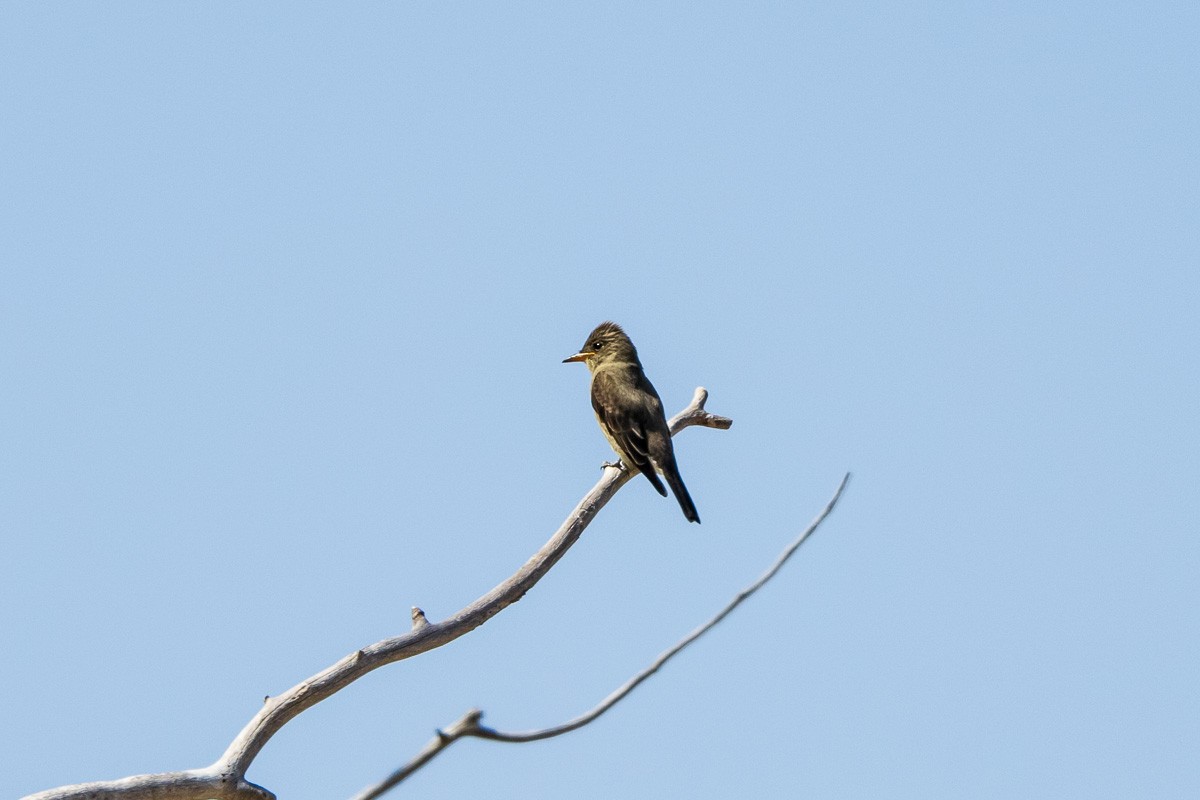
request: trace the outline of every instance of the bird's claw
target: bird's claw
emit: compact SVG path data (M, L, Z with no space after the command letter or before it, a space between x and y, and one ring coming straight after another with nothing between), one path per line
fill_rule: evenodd
M606 461L601 463L601 469L615 468L623 472L627 471L628 468L624 465L622 461L618 460L614 462Z

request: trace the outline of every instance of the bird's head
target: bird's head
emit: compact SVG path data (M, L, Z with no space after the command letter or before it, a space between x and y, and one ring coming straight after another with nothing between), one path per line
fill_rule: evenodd
M620 326L613 322L603 322L592 331L587 338L584 345L579 352L565 359L563 363L584 362L592 372L602 364L614 362L624 362L639 363L636 348Z

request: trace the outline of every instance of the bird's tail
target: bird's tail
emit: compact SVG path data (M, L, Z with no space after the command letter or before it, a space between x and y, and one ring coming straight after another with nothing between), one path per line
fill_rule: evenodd
M687 520L691 522L701 523L695 506L676 468L663 471L663 475L675 496Z

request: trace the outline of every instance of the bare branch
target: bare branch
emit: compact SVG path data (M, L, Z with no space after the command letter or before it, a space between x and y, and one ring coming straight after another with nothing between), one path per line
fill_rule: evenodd
M203 769L135 776L116 780L64 786L27 796L24 800L98 800L109 797L124 800L273 800L272 793L245 780L246 772L261 749L284 724L375 669L432 650L470 632L525 595L573 545L593 518L634 473L606 467L599 482L587 493L547 543L512 576L451 617L439 622L428 622L418 608L413 610L413 627L410 631L358 650L278 696L270 697L214 764ZM702 387L696 389L691 403L669 422L672 435L692 425L728 430L733 421L703 410L709 393Z
M60 787L27 796L24 800L60 800L64 798L83 800L98 800L102 798L118 798L128 800L275 800L274 793L217 768L210 767L196 770L141 775L115 780L84 783Z
M847 473L824 508L803 532L786 547L771 566L754 582L741 591L716 615L686 636L586 713L559 725L527 732L505 732L481 725L482 711L473 708L451 725L441 731L410 761L380 782L363 790L352 800L374 800L401 782L461 737L473 737L505 742L522 743L555 737L577 729L592 722L629 694L680 652L722 621L738 606L755 593L778 573L783 566L834 509L851 475Z

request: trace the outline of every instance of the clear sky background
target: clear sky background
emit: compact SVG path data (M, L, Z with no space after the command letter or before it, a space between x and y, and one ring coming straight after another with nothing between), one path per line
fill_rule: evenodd
M450 647L378 671L289 724L264 750L248 776L289 800L344 798L393 769L471 705L510 730L555 724L585 710L717 609L763 569L853 471L842 506L774 583L598 723L554 741L518 746L470 741L455 746L393 796L573 797L1070 798L1195 797L1200 790L1200 356L1200 11L1195 3L814 4L790 3L70 3L6 3L0 13L0 520L0 795L213 762L262 702L356 649L407 629L412 604L441 620L508 576L543 543L612 457L588 406L586 369L561 363L604 318L624 324L672 414L703 384L732 430L689 429L676 440L682 471L704 521L696 527L642 481L627 484L563 561L520 603Z

